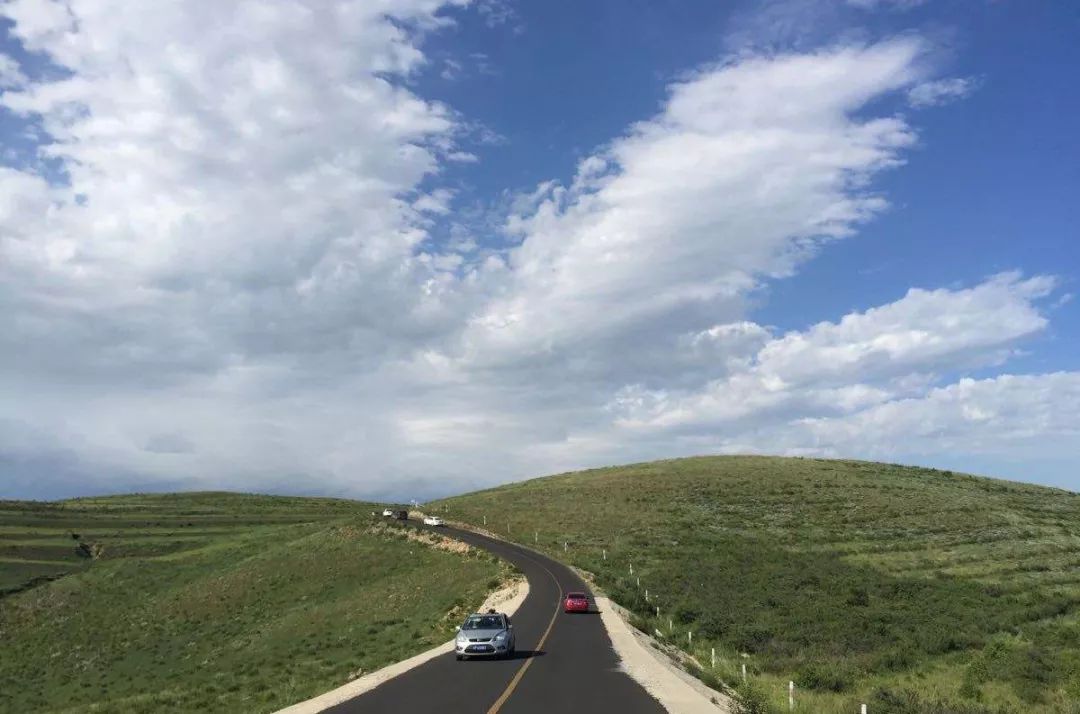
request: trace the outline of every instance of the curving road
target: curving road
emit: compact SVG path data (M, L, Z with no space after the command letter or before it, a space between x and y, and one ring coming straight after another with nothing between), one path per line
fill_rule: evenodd
M598 615L565 615L560 607L563 593L588 588L570 568L531 550L466 531L440 527L439 532L491 552L522 569L529 582L529 594L513 618L517 651L515 659L456 661L452 654L443 655L362 695L326 710L338 714L370 714L402 710L412 714L456 712L487 714L562 714L578 712L619 712L623 714L653 714L665 711L658 702L630 677L619 670L617 659L607 634Z

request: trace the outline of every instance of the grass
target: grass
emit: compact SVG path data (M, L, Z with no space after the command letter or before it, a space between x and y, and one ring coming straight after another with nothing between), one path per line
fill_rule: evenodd
M481 525L485 517L517 539L593 573L599 585L636 614L637 623L649 632L658 629L702 663L701 677L745 689L746 701L754 711L787 711L787 681L796 681L797 709L812 712L857 712L864 702L873 714L945 713L978 714L1080 712L1080 496L1069 492L947 472L865 462L759 457L703 457L593 470L532 480L437 502L450 518ZM741 684L741 665L747 664L751 681Z
M269 712L340 685L357 675L403 659L450 638L460 613L477 605L505 573L493 557L474 551L461 556L409 540L401 527L371 517L372 505L342 500L286 498L210 493L80 499L56 503L0 502L0 580L7 593L0 597L0 711L183 712ZM88 544L96 557L77 551L78 543Z

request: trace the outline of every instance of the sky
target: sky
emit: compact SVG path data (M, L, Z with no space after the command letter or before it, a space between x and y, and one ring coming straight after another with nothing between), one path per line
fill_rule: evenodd
M571 469L691 455L747 453L867 459L938 467L1080 490L1080 270L1079 9L1070 3L948 0L775 0L766 2L430 0L244 1L4 0L0 13L0 497L46 499L105 493L205 488L418 501Z

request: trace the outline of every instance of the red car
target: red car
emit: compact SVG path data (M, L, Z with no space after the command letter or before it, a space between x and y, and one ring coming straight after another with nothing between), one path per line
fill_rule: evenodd
M567 594L564 605L564 611L567 613L589 613L590 599L585 593L579 592L572 592Z

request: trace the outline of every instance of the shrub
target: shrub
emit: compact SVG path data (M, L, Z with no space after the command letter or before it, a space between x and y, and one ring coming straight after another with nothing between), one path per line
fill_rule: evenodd
M908 669L918 662L918 655L914 649L908 644L905 643L888 649L879 656L877 660L874 668L878 670L889 671L900 671Z
M876 714L1003 714L998 710L992 709L980 704L948 701L923 699L915 691L908 689L899 689L879 688L873 693L871 710Z
M735 714L775 714L776 710L770 703L763 689L752 681L741 682L736 687Z
M815 662L804 665L796 675L794 680L799 687L812 690L839 692L845 691L851 687L857 675L846 665L837 663L826 664Z

